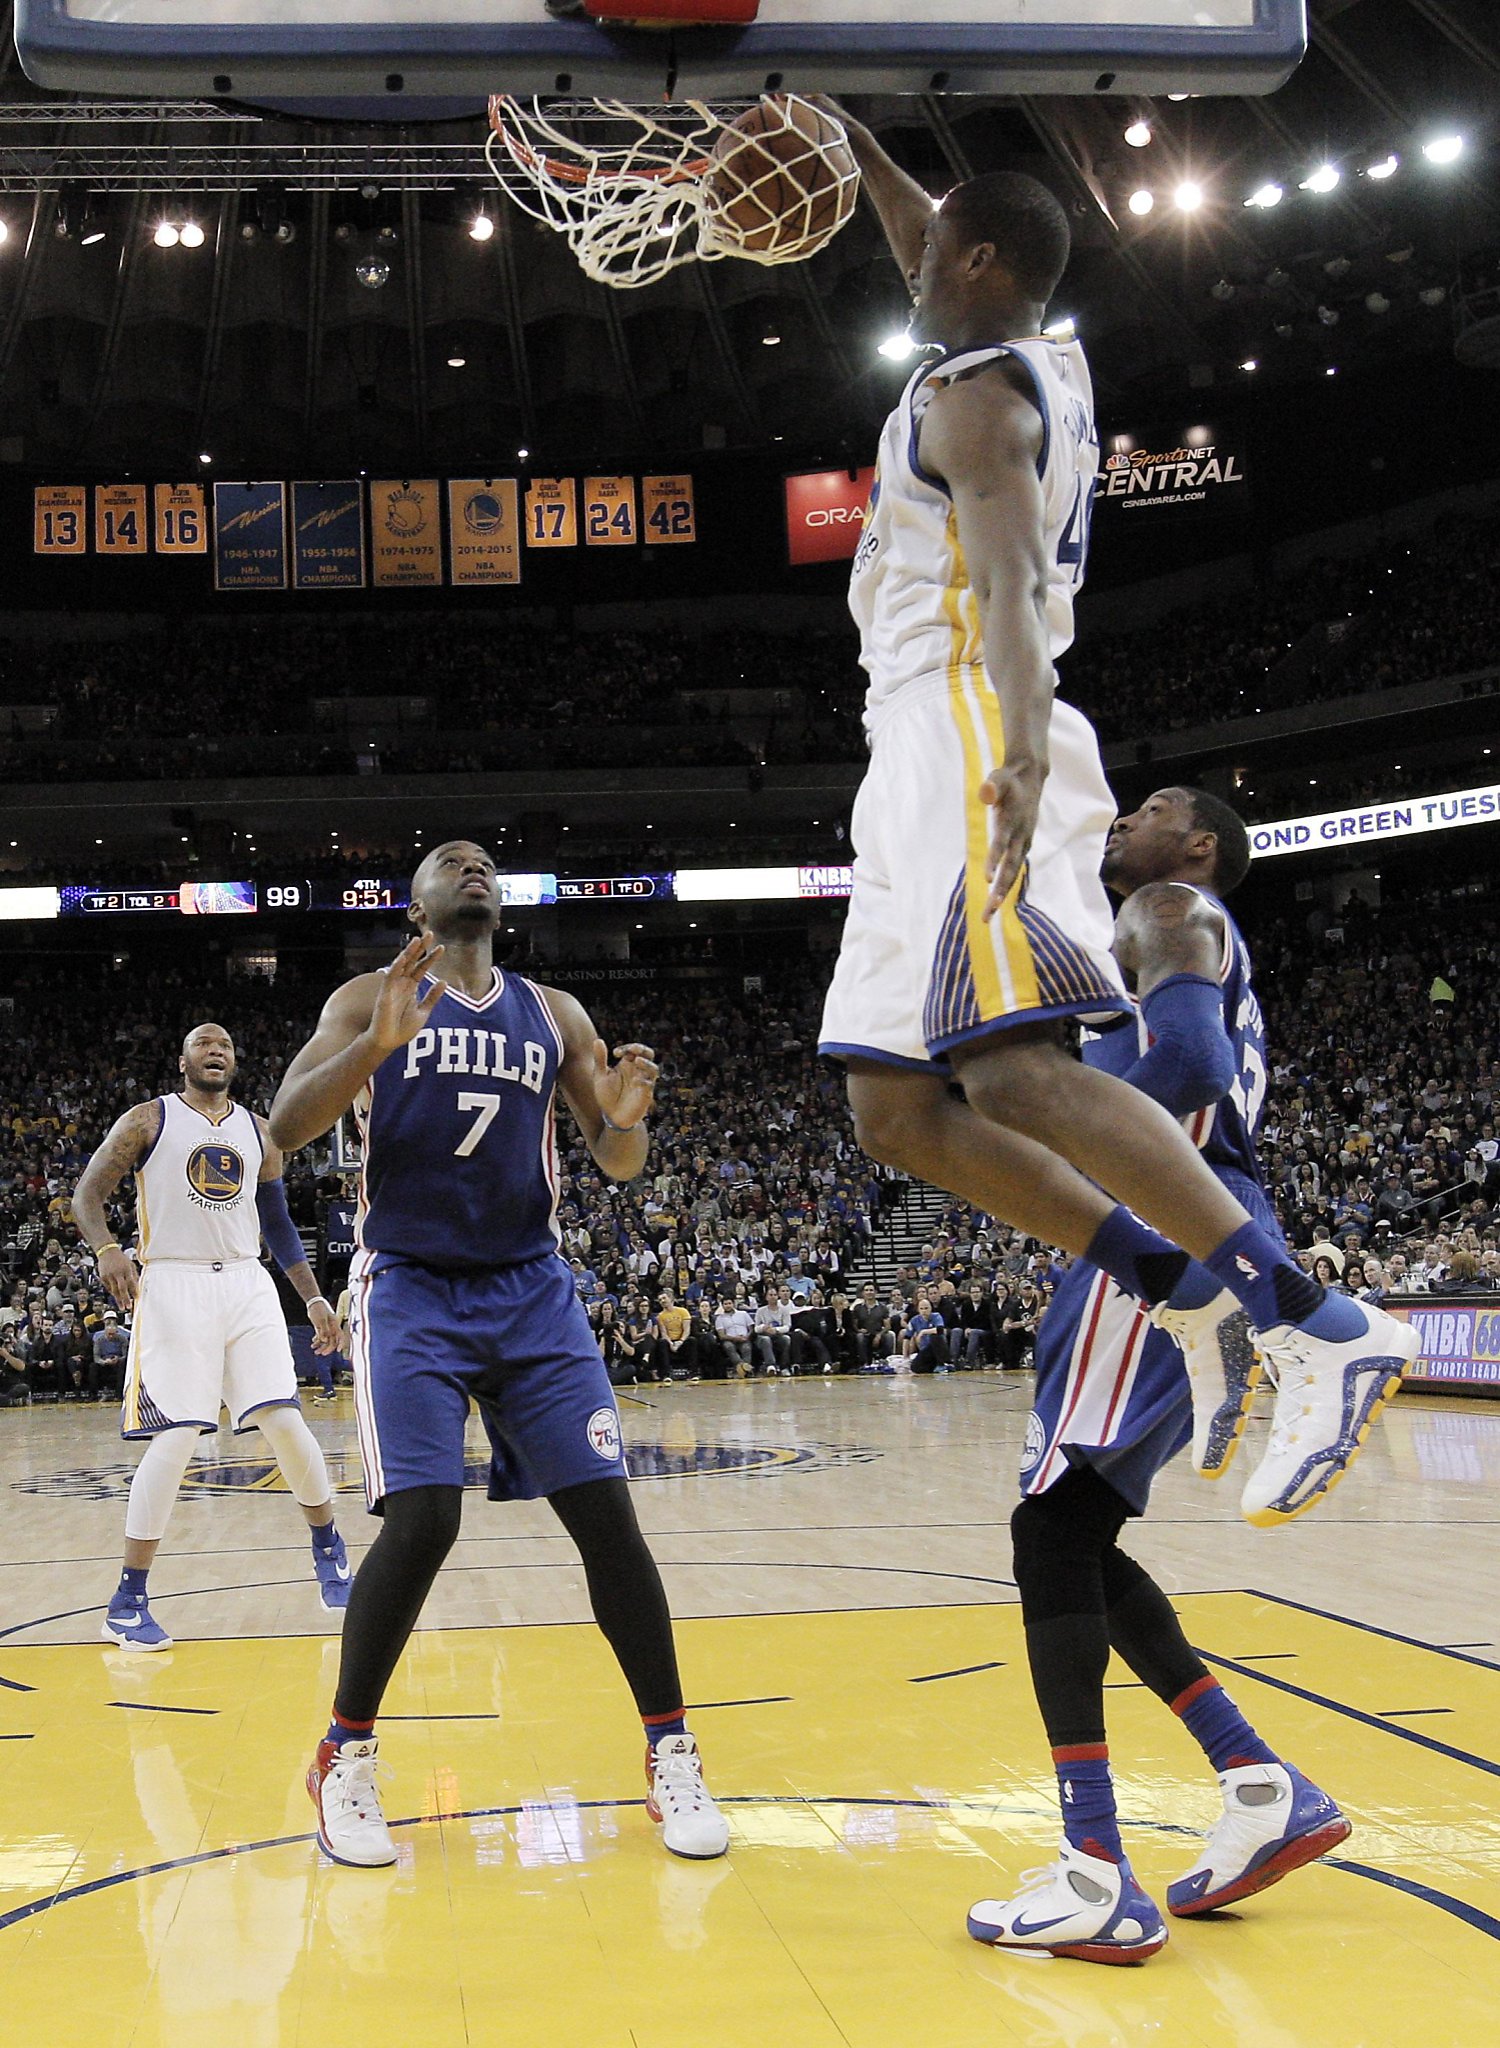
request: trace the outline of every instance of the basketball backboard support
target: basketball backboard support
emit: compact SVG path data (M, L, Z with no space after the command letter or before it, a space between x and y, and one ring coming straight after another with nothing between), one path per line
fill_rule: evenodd
M777 90L865 93L1139 94L1271 92L1291 74L1306 48L1305 0L761 0L756 22L743 27L638 29L550 15L542 0L15 0L16 41L26 73L42 86L96 94L260 99L379 98L400 118L401 102L452 95L522 94L606 96L622 100L746 97Z

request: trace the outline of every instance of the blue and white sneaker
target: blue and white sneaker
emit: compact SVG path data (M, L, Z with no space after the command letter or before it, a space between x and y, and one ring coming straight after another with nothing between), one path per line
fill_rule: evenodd
M1261 1357L1278 1388L1267 1450L1243 1489L1241 1505L1245 1518L1257 1527L1277 1527L1305 1513L1337 1485L1360 1452L1376 1418L1398 1390L1406 1368L1419 1354L1418 1330L1369 1304L1355 1303L1365 1318L1366 1329L1354 1338L1336 1342L1290 1326L1260 1333Z
M1230 1292L1223 1290L1211 1301L1198 1309L1173 1309L1164 1303L1150 1310L1151 1321L1174 1339L1182 1353L1190 1386L1192 1406L1191 1464L1203 1476L1217 1479L1227 1470L1238 1446L1262 1371L1253 1324Z
M1017 1948L1111 1965L1142 1964L1165 1945L1168 1935L1159 1909L1139 1886L1128 1864L1089 1855L1064 1839L1057 1862L1023 1873L1020 1891L1008 1901L982 1900L971 1907L966 1925L972 1938L995 1947Z
M312 1544L314 1567L324 1609L339 1611L348 1607L353 1576L342 1535L336 1535L333 1545L327 1548Z
M1232 1769L1219 1776L1225 1811L1211 1832L1195 1865L1167 1889L1168 1910L1179 1918L1213 1912L1271 1886L1291 1872L1320 1858L1349 1837L1352 1827L1331 1798L1288 1764L1258 1764Z
M101 1639L134 1651L163 1651L173 1647L173 1640L150 1613L146 1593L130 1596L117 1591L110 1602L101 1630Z

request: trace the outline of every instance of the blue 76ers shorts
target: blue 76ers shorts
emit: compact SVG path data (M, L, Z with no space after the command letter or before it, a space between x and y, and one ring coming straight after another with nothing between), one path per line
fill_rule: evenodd
M377 1513L386 1495L421 1485L463 1486L464 1436L471 1396L479 1408L492 1449L490 1499L532 1499L598 1479L624 1476L620 1423L613 1392L567 1264L556 1255L480 1272L440 1270L382 1252L358 1252L350 1272L350 1330L358 1430L369 1507Z
M1093 1265L1079 1261L1067 1271L1040 1326L1035 1349L1036 1380L1033 1410L1028 1420L1020 1474L1022 1495L1042 1494L1078 1463L1092 1467L1121 1495L1134 1515L1144 1514L1155 1476L1190 1441L1191 1403L1185 1368L1177 1344L1150 1322L1144 1306ZM1216 1179L1280 1242L1281 1229L1260 1186L1230 1168L1215 1168Z

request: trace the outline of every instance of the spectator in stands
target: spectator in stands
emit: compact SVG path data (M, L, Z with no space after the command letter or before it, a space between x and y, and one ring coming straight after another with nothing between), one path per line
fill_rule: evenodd
M730 1370L735 1377L746 1377L751 1373L753 1365L752 1339L754 1327L753 1319L744 1305L732 1301L720 1305L714 1318L714 1331L728 1359Z
M657 1363L658 1378L687 1381L698 1377L698 1346L692 1331L691 1311L677 1301L671 1288L663 1290L656 1317Z
M123 1379L128 1346L120 1326L118 1312L109 1308L104 1313L98 1329L94 1332L87 1375L87 1387L90 1398L96 1401L123 1399Z

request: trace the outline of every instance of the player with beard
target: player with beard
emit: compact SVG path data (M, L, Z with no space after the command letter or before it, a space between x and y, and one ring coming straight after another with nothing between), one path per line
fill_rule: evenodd
M1165 1593L1117 1543L1126 1520L1144 1514L1155 1475L1192 1439L1195 1468L1212 1477L1227 1469L1260 1370L1243 1313L1232 1335L1241 1357L1235 1397L1195 1415L1181 1353L1140 1304L1096 1266L1080 1261L1064 1276L1037 1337L1035 1402L1022 1455L1022 1500L1012 1518L1014 1564L1032 1676L1059 1781L1064 1838L1059 1857L1009 1900L983 1900L970 1911L969 1931L982 1941L1111 1963L1142 1963L1167 1940L1160 1912L1134 1879L1121 1839L1105 1738L1104 1681L1111 1648L1182 1721L1218 1775L1224 1811L1195 1862L1167 1891L1168 1910L1181 1918L1218 1910L1263 1889L1344 1841L1351 1827L1329 1798L1263 1742L1191 1647ZM1107 841L1102 878L1121 899L1114 953L1133 982L1139 1009L1084 1043L1084 1063L1142 1090L1182 1122L1207 1168L1271 1237L1281 1235L1258 1171L1255 1141L1266 1085L1265 1036L1246 947L1223 901L1250 867L1246 828L1229 807L1202 790L1159 789L1132 815L1117 819Z
M619 1418L605 1368L560 1246L554 1092L560 1089L599 1168L616 1181L641 1173L658 1069L648 1046L626 1043L610 1055L578 1001L495 966L492 945L503 907L494 861L480 846L459 839L432 850L413 876L409 916L418 933L387 970L354 978L328 1000L314 1036L291 1063L272 1110L271 1130L284 1145L304 1145L353 1107L365 1142L349 1313L357 1412L369 1507L383 1524L354 1581L331 1724L307 1777L323 1848L338 1862L376 1867L396 1860L376 1791L376 1714L436 1574L459 1533L468 1404L477 1402L491 1445L490 1498L548 1500L582 1555L593 1611L630 1685L647 1734L648 1810L671 1852L700 1859L725 1853L728 1827L704 1787L696 1745L685 1725L672 1625L658 1570L638 1526L624 1473Z
M102 1625L105 1640L136 1650L167 1650L173 1641L148 1608L147 1579L199 1434L215 1433L223 1405L237 1434L259 1427L312 1531L314 1569L325 1608L341 1610L349 1598L350 1567L334 1519L326 1462L300 1411L292 1356L277 1290L259 1260L261 1237L306 1305L318 1353L334 1352L339 1337L334 1309L319 1293L284 1197L281 1151L268 1138L266 1120L230 1099L237 1058L230 1033L211 1021L188 1032L179 1059L181 1091L136 1105L121 1115L84 1170L72 1198L74 1220L97 1261L100 1278L122 1311L132 1314L121 1427L124 1438L147 1442L128 1495L123 1573ZM126 1173L135 1175L139 1267L112 1236L104 1204Z

